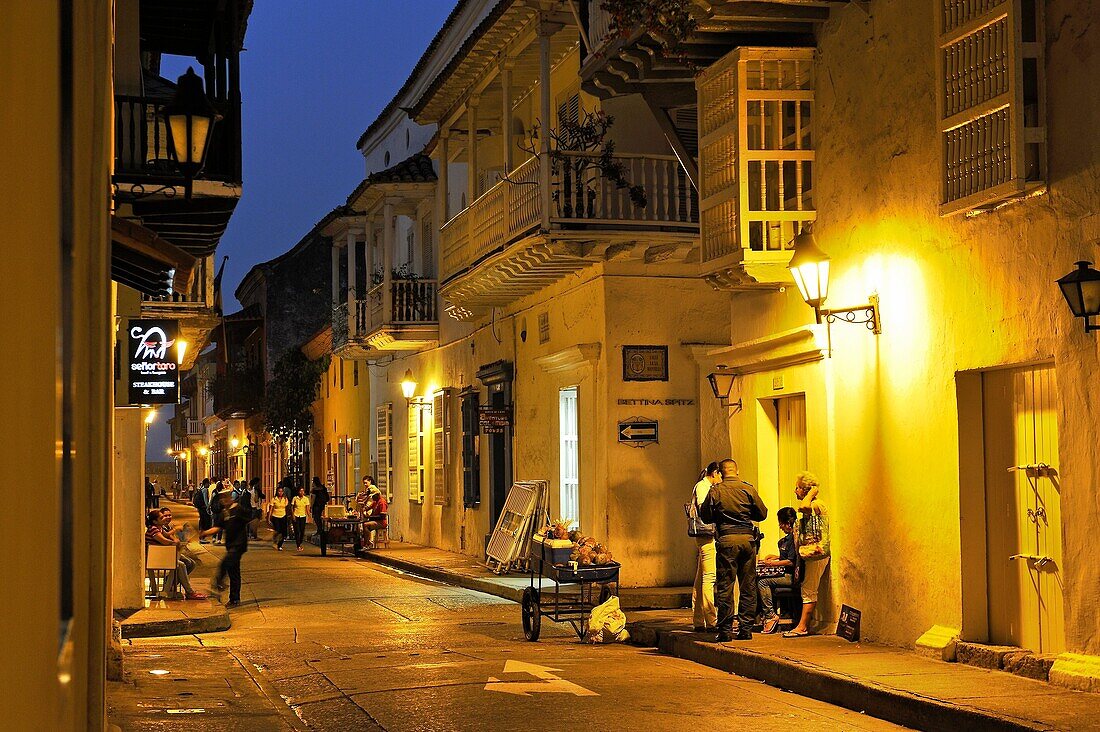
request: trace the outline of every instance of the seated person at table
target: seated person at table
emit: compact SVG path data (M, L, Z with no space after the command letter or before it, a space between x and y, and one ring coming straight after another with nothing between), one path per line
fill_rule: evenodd
M370 501L370 493L371 489L376 487L374 478L370 476L365 476L362 481L362 490L355 495L354 500L354 513L360 519L365 518L368 505Z
M363 516L364 522L361 527L365 548L374 548L375 531L386 528L388 524L388 505L377 486L371 485L368 494L368 499Z
M799 558L793 535L793 529L797 514L792 507L785 507L778 510L777 517L784 536L778 540L779 555L769 555L763 558L761 565L771 567L782 567L784 571L781 576L761 578L758 582L765 620L762 633L772 633L776 631L780 618L775 608L772 590L776 587L790 587L796 580L799 562Z
M167 534L165 530L168 520L159 509L152 509L147 513L146 524L147 528L145 539L147 545L163 545L179 547L180 542ZM194 591L190 584L187 566L177 555L175 574L175 582L182 586L185 592L185 600L203 600L208 596Z

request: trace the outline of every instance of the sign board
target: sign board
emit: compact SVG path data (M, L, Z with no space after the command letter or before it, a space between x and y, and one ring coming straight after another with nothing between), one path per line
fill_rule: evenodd
M640 446L658 442L658 421L640 418L632 418L618 423L618 442Z
M126 341L128 357L127 376L129 405L176 404L179 398L179 373L175 346L178 334L178 320L161 320L129 319Z
M842 605L837 628L836 635L851 642L858 642L860 637L860 629L861 611L846 605Z
M623 381L668 381L668 346L623 346Z
M512 418L513 410L511 405L500 407L496 407L488 405L480 405L478 409L479 423L481 430L484 434L500 434L504 433L505 429L512 426Z

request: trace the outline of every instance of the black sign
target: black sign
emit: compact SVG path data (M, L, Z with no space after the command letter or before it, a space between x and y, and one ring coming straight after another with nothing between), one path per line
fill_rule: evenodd
M497 407L486 405L480 405L478 409L479 417L479 426L484 434L503 434L507 428L512 426L512 405Z
M623 346L623 381L668 381L668 346Z
M128 392L128 403L132 405L173 404L178 403L179 387L178 352L176 346L178 331L178 320L129 320L126 340L128 356L127 374Z
M618 439L619 443L641 444L654 443L658 442L658 422L654 420L632 419L618 423Z
M836 635L851 642L858 642L860 637L860 627L861 611L850 607L846 605L842 605L837 628Z

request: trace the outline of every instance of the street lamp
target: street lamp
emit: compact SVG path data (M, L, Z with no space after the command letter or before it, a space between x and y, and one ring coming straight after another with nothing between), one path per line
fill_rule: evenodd
M222 116L215 108L206 95L202 81L190 66L186 73L178 78L176 92L172 99L160 112L166 122L170 155L185 178L185 198L191 200L193 178L203 169L209 148L208 144L214 125Z
M1100 272L1092 268L1092 262L1083 260L1075 263L1077 268L1056 281L1074 316L1083 319L1086 333L1100 330L1100 325L1091 324L1091 318L1100 315Z
M240 444L239 438L234 437L230 439L229 443L232 449L236 450Z
M729 397L738 375L735 371L729 370L723 363L717 366L718 371L708 375L708 380L712 389L713 394L716 399L720 400L723 405L730 406ZM732 405L740 407L741 403L740 399Z
M185 355L188 345L187 341L179 339L176 342L177 355L178 365L182 365L185 359Z
M198 453L200 456L205 458L209 452L209 448L204 445L198 447Z
M818 247L810 225L806 224L792 242L794 252L788 266L804 301L814 309L816 322L820 324L824 320L827 326L838 319L844 322L863 324L875 334L881 334L881 325L878 308L879 299L877 294L870 294L868 304L842 308L822 308L828 295L830 268L830 257Z
M403 395L407 402L411 401L416 391L417 384L410 369L407 369L401 382L401 388Z

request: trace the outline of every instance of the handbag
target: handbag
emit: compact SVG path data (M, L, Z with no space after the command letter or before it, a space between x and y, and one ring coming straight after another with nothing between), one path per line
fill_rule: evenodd
M716 534L716 529L715 525L706 523L700 518L697 497L693 486L691 500L683 505L688 521L688 537L712 537Z
M802 559L812 561L829 557L830 547L828 520L825 515L819 515L812 512L807 516L803 516L799 521L797 534L799 555Z

